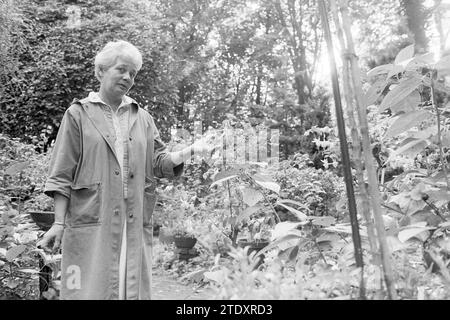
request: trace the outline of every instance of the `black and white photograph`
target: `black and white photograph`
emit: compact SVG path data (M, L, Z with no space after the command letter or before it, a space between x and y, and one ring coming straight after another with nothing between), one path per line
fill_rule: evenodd
M450 0L0 0L0 300L157 300L159 312L179 318L274 317L303 307L281 301L325 301L450 300Z

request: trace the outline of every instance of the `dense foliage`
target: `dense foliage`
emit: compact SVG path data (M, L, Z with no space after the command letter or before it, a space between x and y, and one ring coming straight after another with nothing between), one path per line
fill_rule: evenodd
M0 131L31 142L33 138L44 133L48 138L47 146L55 137L64 111L74 98L81 98L98 86L93 71L93 60L97 51L109 40L126 39L139 47L144 57L144 65L130 94L154 115L164 136L169 141L170 127L176 125L192 130L193 120L202 120L204 129L210 126L218 127L230 114L242 120L249 119L255 125L261 123L281 131L282 155L286 156L308 141L301 134L313 125L324 126L329 120L327 94L313 81L314 71L318 56L319 34L317 30L305 42L297 40L293 44L288 34L280 33L294 27L302 29L290 31L295 35L310 28L305 20L305 26L297 26L287 12L289 8L262 1L259 6L233 1L224 2L200 0L188 3L157 1L150 6L144 1L78 1L74 2L18 0L14 2L18 28L1 34L9 37L10 45L2 49L8 53L8 62L15 67L0 74L2 85ZM313 60L301 58L305 50L309 50L314 43ZM306 67L309 71L300 77L300 71ZM296 10L304 10L305 3Z

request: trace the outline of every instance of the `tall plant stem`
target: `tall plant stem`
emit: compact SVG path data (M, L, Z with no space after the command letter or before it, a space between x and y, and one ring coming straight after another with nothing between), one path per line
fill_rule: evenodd
M438 106L436 102L434 77L432 73L431 75L431 90L432 104L436 112L437 119L438 133L438 142L440 153L440 158L444 173L447 187L447 190L450 191L450 183L448 177L447 163L445 158L444 155L442 144L441 125L441 120L440 111Z
M22 172L20 172L19 175L19 189L18 206L18 213L20 216L21 212L21 203L22 187Z
M231 226L231 233L230 238L232 242L233 246L237 247L237 241L236 243L238 233L236 229L236 226L232 225ZM229 203L230 215L230 219L233 215L232 204L231 189L229 181L227 179L227 187L229 198Z
M331 73L331 78L333 90L336 112L336 116L339 134L340 147L347 195L352 232L352 236L354 247L354 251L356 266L363 269L363 261L361 241L359 230L356 208L356 204L353 186L353 179L351 170L349 153L342 107L340 91L336 65L330 28L328 21L327 9L324 0L319 0L319 9L326 41L330 58L329 58Z
M361 201L361 207L363 215L365 219L371 255L372 255L373 261L378 261L376 254L378 252L374 229L371 217L370 207L368 194L365 185L362 160L361 143L355 119L355 113L352 95L351 81L350 78L348 54L346 52L346 47L341 24L336 3L335 0L330 0L330 6L334 21L339 42L341 47L343 65L342 68L344 97L346 102L346 108L352 143L353 161L359 186L359 193ZM364 273L364 269L362 267L360 277L360 298L366 300L366 295Z
M385 281L389 298L393 300L397 298L394 282L390 251L387 242L385 228L381 210L381 197L379 189L377 175L373 163L370 140L368 126L367 113L363 96L361 76L361 72L355 52L350 26L351 26L348 10L348 0L340 0L339 2L345 36L347 41L348 54L350 58L350 63L352 71L352 80L357 106L360 127L362 139L365 167L367 171L368 179L368 184L377 234L379 242Z
M350 73L350 65L349 56L346 51L346 47L341 22L339 17L337 5L335 0L330 0L330 6L335 24L338 37L343 53L343 83L344 95L347 106L347 115L351 132L352 143L353 161L356 171L356 175L359 186L359 192L361 199L362 212L365 219L370 249L373 261L379 263L378 247L370 207L369 196L365 184L362 159L361 140L358 130L358 126L355 120L356 113L352 91Z

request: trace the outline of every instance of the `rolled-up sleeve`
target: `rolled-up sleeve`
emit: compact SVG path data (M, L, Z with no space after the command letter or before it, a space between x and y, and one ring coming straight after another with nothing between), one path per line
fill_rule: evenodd
M79 128L68 108L64 115L57 136L50 162L47 180L45 184L44 193L52 198L55 192L67 197L70 198L70 188L72 184L79 159L81 150L80 149L80 135Z
M165 143L161 140L159 132L156 127L154 123L153 119L151 119L151 130L153 131L154 143L153 166L153 171L155 176L159 178L169 178L169 179L180 176L182 175L184 168L184 162L176 166L172 160L170 153L167 150Z

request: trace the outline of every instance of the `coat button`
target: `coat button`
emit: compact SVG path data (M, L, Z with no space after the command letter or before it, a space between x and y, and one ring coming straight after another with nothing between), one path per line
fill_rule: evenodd
M120 171L119 173L119 170L115 170L114 174L115 172L115 175L119 175Z
M132 172L130 175L131 180L133 177L134 179L134 174Z

